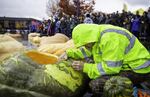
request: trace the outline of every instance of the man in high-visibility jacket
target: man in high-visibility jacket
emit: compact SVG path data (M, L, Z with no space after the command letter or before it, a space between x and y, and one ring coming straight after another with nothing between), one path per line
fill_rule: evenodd
M136 37L127 30L123 28L111 25L105 24L101 25L93 24L79 24L79 25L75 27L72 34L72 38L77 49L70 49L66 51L68 57L70 57L76 59L84 59L88 61L86 62L78 61L74 61L72 65L75 70L81 70L88 75L90 79L94 79L90 82L91 89L92 87L93 92L97 93L100 97L102 88L100 87L104 85L104 83L99 82L102 80L110 78L106 76L119 75L120 75L125 72L127 75L126 77L130 78L132 82L136 82L135 80L141 79L143 80L147 80L146 78L150 77L150 55L146 48L142 45ZM87 60L92 57L93 62ZM99 91L95 88L100 88ZM95 86L97 85L102 85L100 86Z

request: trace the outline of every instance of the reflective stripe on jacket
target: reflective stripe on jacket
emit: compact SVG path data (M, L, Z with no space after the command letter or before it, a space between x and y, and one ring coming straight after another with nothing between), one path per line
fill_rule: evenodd
M73 39L76 47L78 47L82 46L91 42L95 42L94 47L93 45L92 50L91 52L93 56L93 59L95 63L85 63L84 66L83 71L88 74L88 76L92 79L94 79L98 77L104 75L117 74L121 71L119 70L132 70L137 73L149 73L150 71L150 55L149 53L144 46L140 43L138 39L128 31L127 30L116 26L108 25L98 25L98 26L94 24L79 24L73 31ZM68 55L71 55L77 53L79 52L69 52ZM85 51L83 54L82 50L81 52L84 57ZM97 37L91 34L94 34L98 36L99 37Z

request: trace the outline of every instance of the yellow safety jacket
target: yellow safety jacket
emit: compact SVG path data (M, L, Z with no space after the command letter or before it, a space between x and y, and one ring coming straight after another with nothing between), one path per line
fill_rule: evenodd
M72 37L75 44L75 46L79 49L71 49L67 50L67 54L69 58L70 57L77 59L83 59L87 57L93 57L94 63L85 63L83 68L83 72L87 73L88 75L91 79L95 79L100 76L105 75L117 74L122 70L132 70L137 73L145 74L150 72L150 55L146 48L142 45L136 37L127 30L123 28L111 25L105 25L107 24L102 25L92 24L80 24L74 28ZM94 44L91 51L88 51L86 48L82 47L86 44L90 43L93 42Z

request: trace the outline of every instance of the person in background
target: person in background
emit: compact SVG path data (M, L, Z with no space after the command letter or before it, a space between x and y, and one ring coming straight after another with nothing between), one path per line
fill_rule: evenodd
M49 18L47 22L47 28L48 26L47 30L47 34L48 36L52 36L53 34L51 29L52 23L52 22Z
M93 22L94 21L90 18L90 14L88 14L90 13L86 14L86 16L84 20L84 23L88 24L92 24Z
M70 19L70 28L71 32L70 35L72 38L72 32L74 28L78 23L78 20L77 19L73 14Z
M61 33L60 26L60 20L59 19L55 19L55 33Z
M67 29L67 24L65 16L64 18L63 16L60 20L60 27L61 33L67 35L67 32L66 34L67 31L66 32Z
M148 33L149 38L150 37L150 7L149 7L147 16L148 18L148 26L149 26L147 31ZM149 40L150 40L150 39L149 39Z
M140 30L141 26L140 28L141 24L141 18L138 11L137 12L136 14L131 21L131 32L138 38L139 38L140 32L141 28Z

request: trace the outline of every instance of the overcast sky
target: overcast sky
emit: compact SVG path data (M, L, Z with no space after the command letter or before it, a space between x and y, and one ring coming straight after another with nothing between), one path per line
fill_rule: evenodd
M119 10L117 11L121 12L123 8L123 4L125 3L128 7L128 10L133 11L137 9L142 8L146 10L148 9L149 6L150 8L150 0L96 0L95 10L98 10L109 13L112 12Z
M47 17L46 12L46 2L49 0L0 0L0 16L7 16L22 17L35 17L40 18Z
M0 0L0 16L5 16L22 17L32 17L45 18L49 17L46 15L46 4L48 0ZM126 3L128 5L128 9L133 10L138 9L136 8L141 8L141 7L146 9L146 8L150 7L150 0L96 0L95 10L100 10L104 12L113 12L118 10L121 11L123 7L123 3Z

